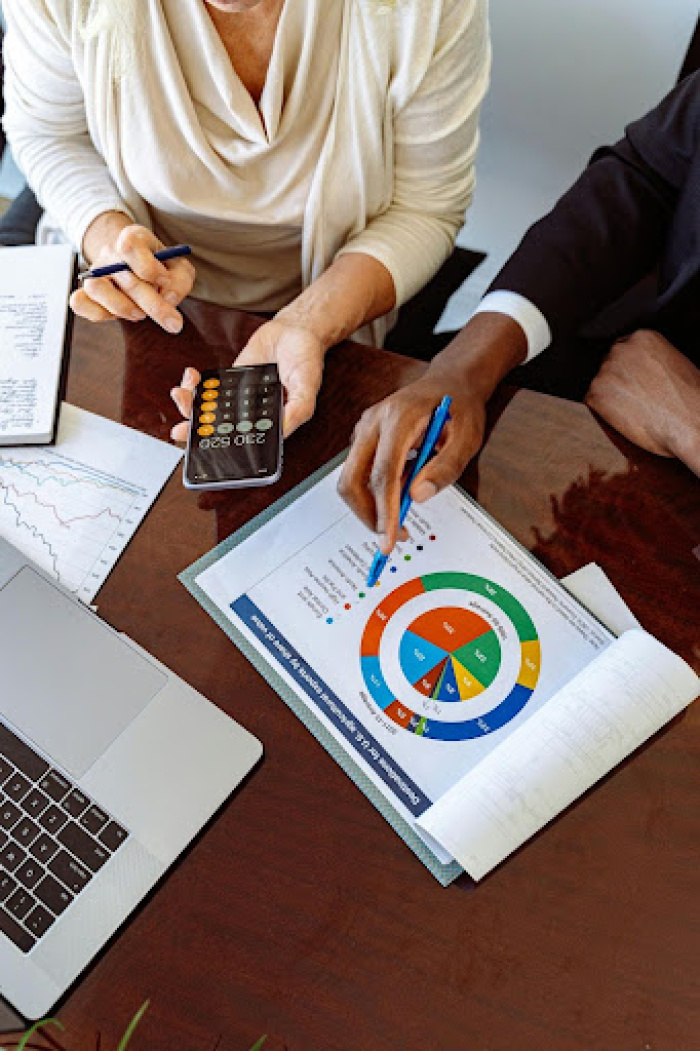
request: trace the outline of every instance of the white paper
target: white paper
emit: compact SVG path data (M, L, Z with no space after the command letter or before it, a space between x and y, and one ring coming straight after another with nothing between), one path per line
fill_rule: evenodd
M199 576L196 582L242 635L255 647L419 835L425 835L414 820L521 725L561 686L610 644L613 637L477 506L452 487L426 505L413 508L408 520L411 542L400 545L376 588L368 593L364 581L377 544L374 537L349 511L336 492L339 468ZM450 854L428 839L429 846L441 861L450 861Z
M420 826L446 848L475 880L483 877L688 705L700 694L700 680L688 665L645 631L633 630L625 633L561 690L419 819Z
M87 604L92 601L182 456L182 450L163 442L65 403L62 405L55 446L38 448L0 447L0 534Z
M68 300L73 269L73 252L70 245L13 248L0 250L0 445L12 441L25 442L48 440L52 432L64 349Z
M641 627L639 622L613 585L601 567L594 563L590 563L560 580L568 591L617 636L628 630Z

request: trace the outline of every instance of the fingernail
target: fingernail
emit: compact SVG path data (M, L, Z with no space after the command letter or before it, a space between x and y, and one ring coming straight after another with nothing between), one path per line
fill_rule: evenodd
M163 298L170 304L175 305L179 302L179 297L176 292L171 290L172 291L165 292Z
M194 370L190 367L186 367L183 377L183 384L187 384L192 385L195 383L195 379Z
M437 487L432 481L424 480L418 483L417 483L413 490L413 500L420 503L427 501L435 496L438 491Z
M179 333L182 328L182 318L170 317L165 320L164 325L167 331L174 334Z

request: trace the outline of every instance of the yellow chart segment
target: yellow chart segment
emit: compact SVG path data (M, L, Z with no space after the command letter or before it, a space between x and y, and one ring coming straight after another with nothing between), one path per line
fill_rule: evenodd
M541 651L539 641L526 641L521 643L522 653L522 661L517 681L520 684L530 689L534 689L537 683L541 664Z
M458 661L452 656L452 662L455 675L460 696L462 700L468 700L485 691L485 687Z

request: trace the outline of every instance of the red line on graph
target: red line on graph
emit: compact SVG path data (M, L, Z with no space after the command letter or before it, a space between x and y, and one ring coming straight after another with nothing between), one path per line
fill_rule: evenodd
M62 519L58 513L56 506L51 503L46 503L39 500L35 493L31 492L21 493L14 485L0 482L0 487L8 490L12 490L18 499L32 498L36 504L51 511L59 524L67 528L73 523L83 520L95 520L106 514L120 522L123 517L113 512L110 508L106 508L95 514L75 516L74 518Z

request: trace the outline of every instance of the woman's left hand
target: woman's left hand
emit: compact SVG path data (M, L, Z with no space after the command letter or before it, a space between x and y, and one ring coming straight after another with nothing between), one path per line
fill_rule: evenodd
M288 437L297 428L310 420L313 415L322 379L325 348L320 339L304 326L274 318L260 327L234 362L235 366L276 363L286 397L284 413L284 436ZM200 378L195 369L186 370L180 387L173 388L171 395L180 412L188 421L192 410L193 392ZM181 422L171 429L171 437L178 441L186 440L190 422Z

